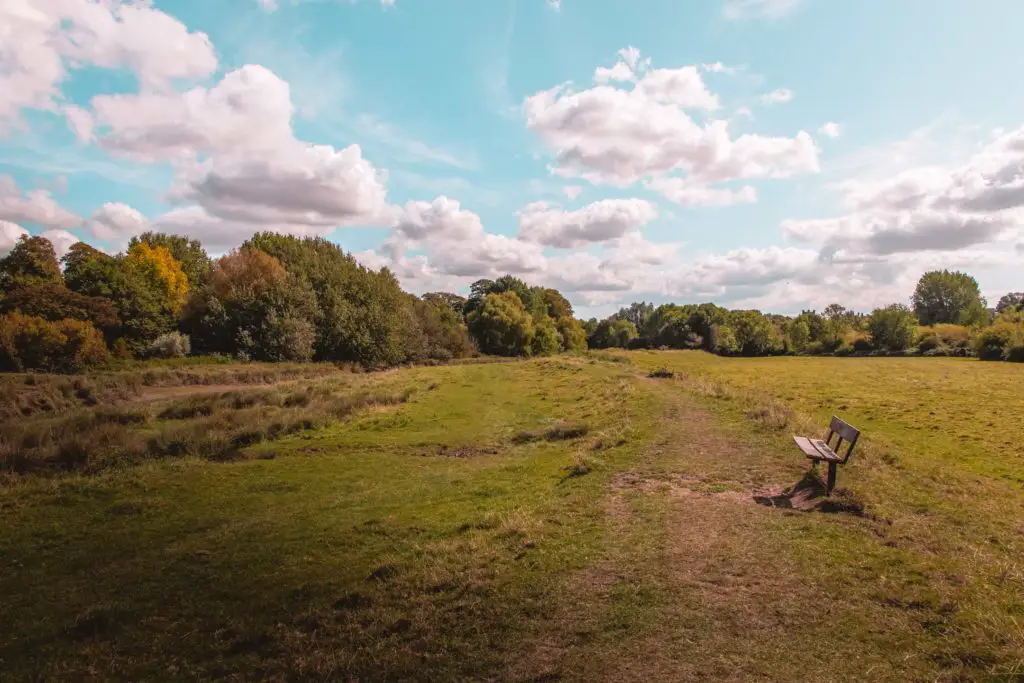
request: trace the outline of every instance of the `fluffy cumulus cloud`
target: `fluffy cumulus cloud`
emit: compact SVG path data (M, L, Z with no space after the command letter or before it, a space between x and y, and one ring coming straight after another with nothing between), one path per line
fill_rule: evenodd
M116 202L107 202L95 210L88 223L92 235L102 241L119 246L128 242L130 238L149 229L149 221L142 213L128 205Z
M293 107L288 84L262 66L248 65L224 75L221 81L211 88L199 87L183 92L144 92L136 94L100 95L92 99L92 128L96 131L100 145L113 152L142 161L158 161L221 152L254 151L271 151L291 141Z
M657 209L651 202L639 199L608 199L595 202L577 210L568 211L544 202L536 202L527 206L519 212L519 237L525 241L560 248L571 248L609 241L637 231L657 217Z
M111 0L104 2L86 2L82 0L5 0L0 6L0 93L0 131L18 123L24 109L59 109L60 88L70 69L92 66L110 69L131 69L143 89L165 88L175 80L202 78L217 70L217 58L208 37L201 32L192 32L178 20L146 3Z
M786 177L819 170L818 151L810 135L802 130L793 137L772 137L753 134L731 137L728 121L713 118L700 124L693 116L694 112L712 114L721 106L717 97L707 89L696 65L670 69L654 69L634 48L622 50L614 67L597 69L594 87L577 90L567 83L526 97L524 108L527 125L556 154L551 169L561 176L584 178L592 183L628 186L645 179L666 178L684 180L687 188L741 179ZM677 195L692 204L700 191L678 192L684 185L674 181L655 183L652 187L676 190L665 196ZM723 204L723 193L710 191L702 193L714 204ZM739 197L750 199L749 191Z
M38 189L22 192L12 177L0 174L0 220L20 224L29 223L51 228L69 228L81 224L82 220L78 215L61 207L48 190Z
M783 233L794 240L819 244L822 256L831 259L850 260L922 252L951 252L1017 238L1021 234L1019 226L1024 213L1024 132L1024 128L999 137L963 165L954 167L925 167L909 169L891 177L873 181L853 180L838 184L850 213L825 219L788 220L782 223Z

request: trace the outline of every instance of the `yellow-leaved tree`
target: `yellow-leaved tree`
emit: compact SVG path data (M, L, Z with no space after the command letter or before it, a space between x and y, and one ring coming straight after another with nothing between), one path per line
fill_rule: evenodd
M187 300L189 292L188 280L179 262L165 246L151 247L143 242L138 242L130 248L126 256L127 263L140 274L159 286L166 294L168 309L176 313L181 310Z

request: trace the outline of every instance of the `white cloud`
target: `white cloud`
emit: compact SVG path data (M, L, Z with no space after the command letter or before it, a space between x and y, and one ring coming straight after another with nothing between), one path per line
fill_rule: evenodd
M818 170L818 151L809 135L802 131L792 138L768 137L748 133L732 140L726 121L714 120L700 126L685 111L689 108L712 110L718 107L718 98L706 90L696 66L677 69L633 69L634 77L643 72L633 90L603 84L577 92L568 83L527 97L523 106L528 126L556 153L553 171L567 177L581 177L592 182L628 186L644 178L682 170L693 183L705 183L757 177L781 177ZM630 60L620 55L620 65L641 64L638 55L630 53Z
M42 232L40 236L50 241L58 259L63 257L68 251L72 245L80 241L77 236L65 230L59 229L52 229Z
M41 189L32 190L22 193L12 177L0 174L0 220L18 223L32 223L51 228L68 228L81 224L82 220L78 215L60 206L52 197L49 191Z
M657 217L657 208L648 201L639 199L608 199L595 202L575 211L570 211L542 202L531 203L519 212L519 238L530 242L561 248L570 248L608 241L638 230Z
M23 109L54 109L69 68L92 66L109 69L129 68L146 90L165 87L175 80L203 78L217 69L217 58L206 34L190 31L178 20L144 2L86 2L82 0L5 0L0 6L0 93L0 126L18 124Z
M547 0L548 6L554 10L557 11L561 9L561 0Z
M836 138L840 136L841 132L841 128L840 124L833 122L827 122L818 129L820 133L830 138Z
M796 11L803 4L803 0L725 0L723 7L723 15L726 19L733 20L758 19L779 19Z
M144 161L194 157L201 153L247 150L274 150L292 140L291 121L294 109L290 98L289 85L270 71L259 65L247 65L229 73L213 88L197 87L183 93L149 93L95 96L92 101L99 144L112 152Z
M470 211L462 209L460 203L441 195L432 202L414 201L407 202L393 227L397 235L412 241L421 241L431 239L458 240L467 240L479 237L484 231L481 220L478 215Z
M268 154L255 153L217 156L201 163L188 173L183 186L175 193L176 197L196 202L212 216L234 221L259 224L281 223L317 227L358 224L367 225L387 224L390 215L386 199L386 173L378 170L364 158L357 144L338 150L328 146L294 142Z
M904 170L888 178L872 181L853 179L837 184L851 213L831 218L783 221L781 228L786 237L818 245L823 258L836 262L850 263L890 258L894 255L944 254L950 260L970 248L986 247L1010 253L1010 244L1022 234L1020 226L1024 217L1024 132L1024 128L999 136L965 163L958 166L926 166Z
M89 227L92 233L97 239L114 244L118 248L127 244L131 237L142 233L149 229L150 221L140 212L128 205L116 202L107 202L95 210L89 222Z
M269 12L277 11L280 5L280 0L257 0L257 2L261 8ZM379 0L382 7L387 8L394 7L396 3L396 0ZM290 4L297 4L304 0L290 0ZM347 0L353 3L359 0Z
M790 90L785 88L780 88L772 91L761 96L760 101L767 105L786 103L792 100L795 94Z
M6 256L17 243L22 235L29 235L28 231L17 224L4 220L0 220L0 257Z
M669 177L657 177L647 183L647 187L659 193L667 199L683 206L697 206L722 207L740 204L753 203L757 201L757 194L755 188L747 185L735 190L727 188L716 188L703 185L694 185L681 178Z
M563 192L570 201L573 201L583 193L584 189L583 186L573 185L563 187Z

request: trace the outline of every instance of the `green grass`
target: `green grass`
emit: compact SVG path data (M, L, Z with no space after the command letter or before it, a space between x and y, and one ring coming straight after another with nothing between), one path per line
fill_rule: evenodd
M361 390L408 397L404 403L361 406L337 420L243 448L244 459L220 463L187 456L145 460L96 472L14 477L0 488L0 671L11 680L184 680L214 678L288 680L1015 680L1024 674L1024 498L1019 451L1024 368L952 359L724 359L688 352L636 352L604 362L601 356L409 369L251 390L263 407L289 411L288 396L348 395ZM807 468L787 439L791 431L826 422L833 411L864 430L863 443L840 475L841 499L863 503L865 515L808 513L754 505L752 495L794 484ZM95 408L112 429L135 430L171 423L194 424L258 407L234 407L239 396L176 397L147 408Z

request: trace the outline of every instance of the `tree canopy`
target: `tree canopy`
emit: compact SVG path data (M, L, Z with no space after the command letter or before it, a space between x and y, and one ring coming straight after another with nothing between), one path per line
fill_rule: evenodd
M986 304L975 278L966 273L946 270L926 272L920 279L912 296L912 306L922 325L948 324L970 325L985 322L988 314L985 309Z

